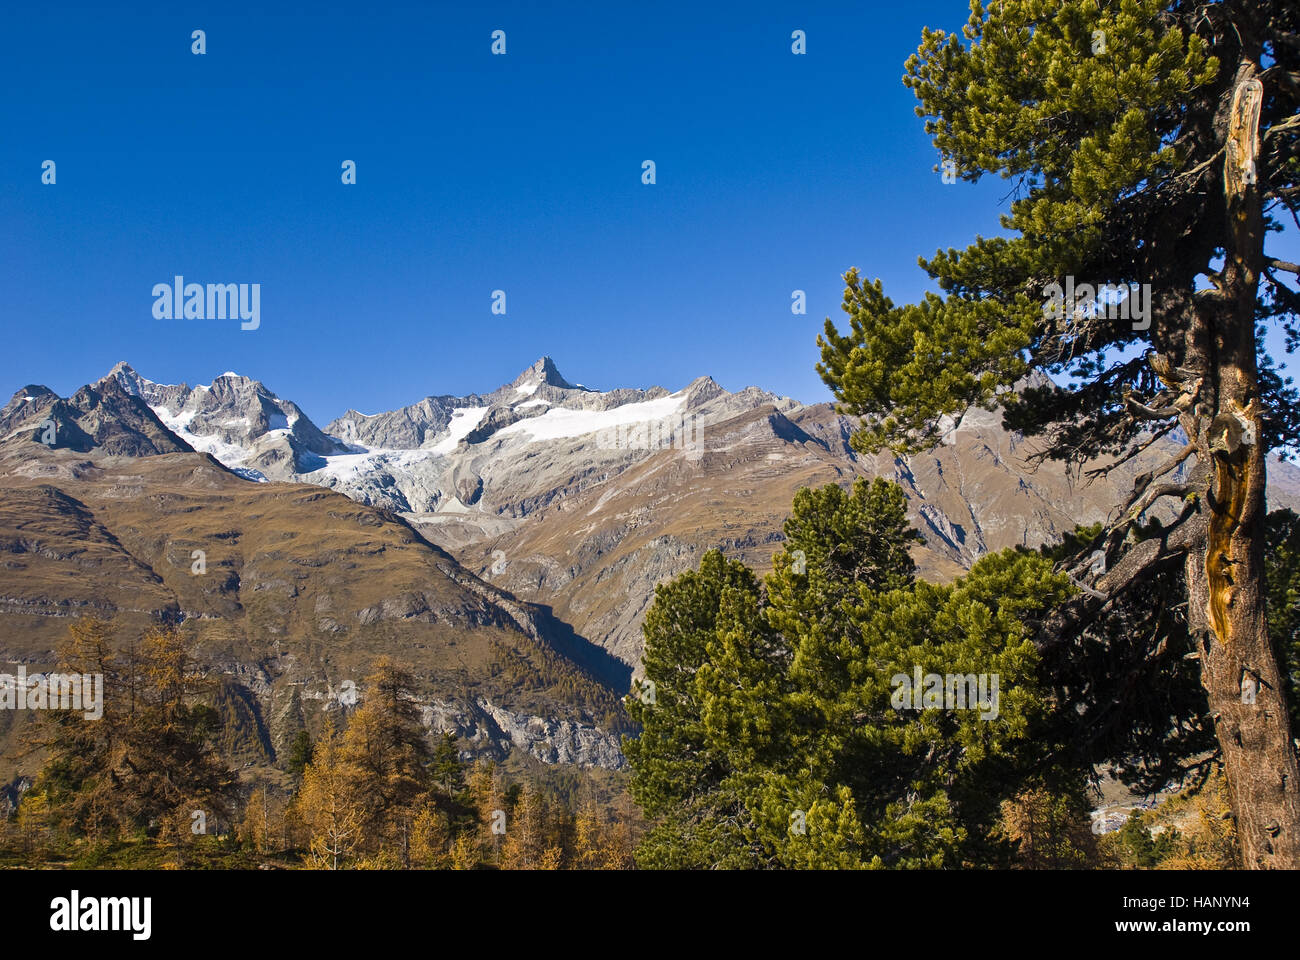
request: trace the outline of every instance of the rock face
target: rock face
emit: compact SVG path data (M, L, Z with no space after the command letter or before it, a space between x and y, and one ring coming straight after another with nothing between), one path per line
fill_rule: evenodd
M250 479L290 479L323 463L325 456L347 452L347 445L321 432L295 403L275 397L261 382L231 373L222 374L210 386L163 385L144 379L123 361L95 386L117 385L122 392L141 399L167 427L194 449L212 454L226 466Z
M592 726L513 712L481 697L470 703L432 701L421 708L425 726L437 733L449 732L468 745L471 753L503 760L514 748L543 763L559 763L616 770L627 767L618 736Z
M10 783L0 784L0 819L8 819L16 811L22 796L31 786L33 781L27 777L17 777Z
M30 385L18 391L0 412L0 442L22 438L56 449L64 449L84 453L97 450L110 455L149 456L190 450L189 445L163 424L147 404L127 391L114 379L83 387L65 401L44 386Z

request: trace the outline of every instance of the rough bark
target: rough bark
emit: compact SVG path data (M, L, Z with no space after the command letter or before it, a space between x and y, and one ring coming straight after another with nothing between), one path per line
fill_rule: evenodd
M1265 457L1253 314L1263 256L1263 222L1254 174L1261 89L1252 63L1242 62L1229 114L1223 185L1229 219L1226 257L1217 296L1202 299L1199 319L1188 337L1208 352L1202 401L1194 415L1184 418L1202 463L1212 463L1213 479L1204 510L1209 511L1204 551L1190 551L1186 567L1192 628L1200 640L1201 676L1221 749L1245 867L1300 869L1300 776L1277 662L1268 635L1262 586L1264 582Z

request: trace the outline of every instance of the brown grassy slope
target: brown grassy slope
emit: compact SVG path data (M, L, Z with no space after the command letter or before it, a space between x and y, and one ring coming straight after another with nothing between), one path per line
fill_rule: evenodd
M614 696L545 643L535 612L475 579L395 516L311 485L247 483L205 455L189 453L140 458L96 457L24 443L0 448L0 669L48 666L73 614L118 615L125 636L158 618L182 618L200 659L253 694L269 744L279 751L301 726L316 727L320 711L348 679L361 688L370 663L383 652L413 670L427 699L470 701L483 696L508 709L581 722L596 719L614 709ZM206 572L193 573L194 550L206 553Z

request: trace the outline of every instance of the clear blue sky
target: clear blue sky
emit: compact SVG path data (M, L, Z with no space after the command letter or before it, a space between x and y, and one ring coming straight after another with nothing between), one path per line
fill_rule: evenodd
M673 390L706 373L731 390L753 384L809 402L830 398L815 372L817 335L827 315L841 321L842 271L856 265L898 301L914 299L926 286L915 257L995 231L1005 183L945 186L932 170L936 157L900 77L924 25L956 29L968 16L965 0L909 3L589 4L293 4L284 15L235 5L151 4L134 12L97 5L11 4L0 17L0 76L5 106L0 142L0 255L7 349L0 353L0 394L37 381L65 395L124 359L155 381L200 383L231 369L263 380L323 424L350 406L371 413L437 394L491 390L545 353L568 377L596 388L661 384ZM261 283L261 329L247 333L229 320L154 320L151 287L178 274L190 281ZM807 315L790 314L791 290L807 291ZM490 313L492 290L506 290L507 316ZM792 30L807 31L807 55L791 54ZM489 53L494 29L506 30L507 55ZM57 185L41 185L41 162L57 162ZM357 185L339 182L344 159L357 163ZM206 55L190 53L194 29L206 30ZM657 163L657 184L640 183L646 159Z

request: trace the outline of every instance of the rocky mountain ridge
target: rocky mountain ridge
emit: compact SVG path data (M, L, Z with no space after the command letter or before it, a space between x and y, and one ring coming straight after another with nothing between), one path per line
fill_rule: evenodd
M826 404L804 404L752 387L730 393L706 376L673 393L662 387L600 391L568 381L545 356L500 388L467 396L432 395L403 408L368 416L352 409L320 430L298 406L251 379L228 372L208 386L165 385L146 380L124 363L65 402L39 386L25 388L0 413L0 471L24 497L47 497L44 510L88 535L97 523L118 536L103 509L104 487L84 486L111 459L120 475L143 464L202 456L214 468L225 465L238 489L317 491L402 527L439 559L432 561L464 610L492 610L456 620L379 568L370 573L391 587L340 617L331 600L312 599L312 610L281 630L247 638L243 656L289 635L349 640L387 622L460 624L460 630L506 629L617 695L640 660L640 625L657 584L698 563L703 551L716 546L762 571L780 546L782 523L797 488L882 475L898 481L908 494L913 522L926 539L914 552L923 576L942 579L959 574L983 554L1017 544L1032 547L1057 540L1076 525L1106 520L1142 472L1168 455L1170 443L1154 445L1144 457L1091 484L1051 462L1033 464L1034 442L1002 429L1000 413L976 409L955 420L936 449L910 458L861 457L848 444L855 424ZM579 756L605 764L617 746L583 719L527 710L491 691L457 698L455 711L429 703L430 716L460 716L461 730L486 730L544 756ZM198 608L166 583L185 617L237 618L246 604L218 589ZM1270 475L1274 506L1300 504L1300 473L1282 463ZM53 417L67 442L39 454L39 421ZM311 532L322 503L302 494L304 513L293 522ZM111 496L154 498L150 483L140 479ZM305 606L302 589L281 599L285 617ZM283 577L267 577L253 594L273 598ZM161 602L142 581L138 609ZM83 508L31 490L44 483ZM317 561L326 576L342 555L328 552ZM142 563L155 570L156 552L144 549ZM259 511L231 526L260 523Z

